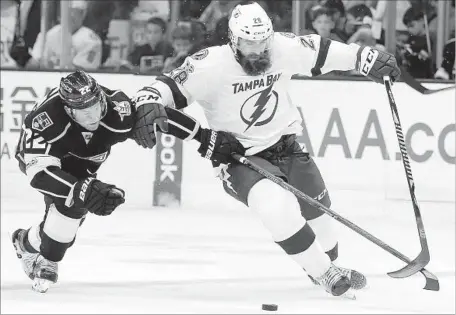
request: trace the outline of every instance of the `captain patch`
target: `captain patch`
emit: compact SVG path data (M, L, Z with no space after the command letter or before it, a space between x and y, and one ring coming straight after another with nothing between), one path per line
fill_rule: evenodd
M32 123L32 127L33 129L41 132L53 125L53 123L51 119L47 113L45 112L40 113L40 114L33 118Z
M113 101L113 102L115 105L114 110L116 110L119 114L122 122L124 118L126 116L130 116L131 114L131 107L129 102L128 101L124 101L116 102L118 101Z

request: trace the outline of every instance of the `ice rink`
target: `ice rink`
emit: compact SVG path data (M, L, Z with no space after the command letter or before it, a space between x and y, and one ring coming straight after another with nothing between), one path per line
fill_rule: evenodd
M278 304L278 313L429 313L455 314L455 203L420 203L431 252L431 261L427 268L439 277L441 289L438 293L422 290L424 279L420 274L407 279L392 279L385 274L405 265L396 258L341 225L340 232L340 254L339 265L357 269L368 276L369 289L358 293L355 301L331 297L321 289L311 284L304 272L271 241L268 233L254 213L242 206L234 209L218 204L208 205L204 208L142 209L126 204L107 218L90 215L79 232L76 244L68 252L60 267L59 282L45 294L32 292L30 282L23 272L10 242L8 233L19 227L27 227L42 216L42 205L34 199L1 199L1 313L8 313L191 313L268 313L260 309L263 303ZM411 258L419 253L419 244L411 204L403 200L384 204L354 203L347 217ZM350 205L350 195L333 196L334 210L344 212Z

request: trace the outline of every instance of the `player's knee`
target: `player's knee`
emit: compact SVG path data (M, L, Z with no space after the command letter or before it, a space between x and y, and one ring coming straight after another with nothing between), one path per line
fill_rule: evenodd
M258 213L263 223L270 231L275 241L281 241L290 237L303 227L305 220L301 215L299 204L295 196L290 192L284 189L278 185L266 179L262 179L251 188L248 197L248 205Z
M332 252L336 246L338 241L337 233L337 229L336 222L329 216L323 213L323 215L308 221L308 223L314 232L316 236L318 241L325 252Z
M76 234L81 222L83 215L79 212L68 211L65 213L60 212L62 211L57 210L56 206L52 204L49 208L43 227L43 232L51 239L60 243L68 243L72 242Z

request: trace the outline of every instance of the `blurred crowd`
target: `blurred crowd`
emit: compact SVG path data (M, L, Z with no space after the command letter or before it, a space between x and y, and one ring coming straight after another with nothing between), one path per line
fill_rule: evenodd
M170 0L73 0L68 2L71 39L71 67L89 70L105 70L147 73L168 72L181 65L186 56L190 55L205 47L228 43L228 18L233 7L247 0L180 0L177 6ZM40 0L1 0L1 68L60 69L61 47L60 1L47 1L44 24L41 20L43 14ZM455 0L451 0L450 23L451 35L443 50L443 63L436 64L437 21L437 3L431 0L397 0L396 5L396 56L400 64L416 78L454 79L455 40L454 25ZM385 50L386 0L309 0L300 2L305 8L305 27L298 35L315 33L339 42L368 45ZM258 0L259 4L270 14L276 32L292 32L292 0ZM48 31L42 35L41 27ZM173 12L177 7L179 12Z

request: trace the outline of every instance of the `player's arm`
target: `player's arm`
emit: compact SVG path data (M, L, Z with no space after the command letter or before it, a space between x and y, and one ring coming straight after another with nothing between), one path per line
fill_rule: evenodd
M229 133L202 128L199 122L180 110L194 101L206 99L208 87L204 85L214 79L209 73L215 71L209 67L211 63L201 63L208 54L204 50L195 54L200 60L192 60L192 57L188 57L183 65L170 73L158 77L152 85L144 87L138 92L134 99L136 110L136 120L133 133L133 137L137 143L146 148L154 148L156 141L155 130L159 130L173 135L184 140L190 140L194 139L200 142L199 153L204 157L219 163L227 163L231 161L231 153L235 152L243 154L245 150L236 138Z
M400 75L400 70L394 56L388 53L366 46L361 46L354 44L349 45L315 35L299 36L295 39L301 44L300 50L313 51L313 61L310 73L313 77L322 74L335 70L345 71L350 70L354 70L376 82L383 83L383 76L390 76L392 81L396 81Z
M112 185L108 185L94 178L90 178L79 180L70 174L61 169L61 158L62 154L57 143L60 135L52 139L35 130L32 126L33 122L45 118L39 114L32 119L27 119L23 126L16 152L16 158L18 159L21 170L27 175L30 181L30 185L38 191L52 198L58 204L68 207L84 208L93 213L99 215L109 215L119 205L124 202L124 192Z

